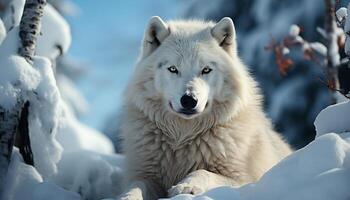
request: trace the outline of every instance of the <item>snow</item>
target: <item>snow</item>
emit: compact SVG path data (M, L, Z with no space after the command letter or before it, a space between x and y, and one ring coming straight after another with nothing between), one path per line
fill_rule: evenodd
M289 48L285 47L283 47L282 51L283 55L286 55L290 53L290 52Z
M43 183L39 183L31 194L32 194L32 199L35 200L48 200L46 199L55 200L80 200L81 198L79 194L65 190L52 182L41 182ZM23 199L27 199L29 198L25 198Z
M57 72L56 77L57 84L60 91L61 96L64 102L66 103L70 110L74 111L75 114L85 114L88 112L89 108L88 109L89 106L86 100L82 96L76 87L71 79L64 74L62 73Z
M0 80L0 103L4 109L9 109L16 105L17 99L30 100L30 107L29 126L35 165L40 173L46 178L50 176L56 172L55 165L58 161L60 157L60 147L54 138L57 128L59 108L59 96L50 62L47 58L37 57L33 57L33 65L29 64L23 57L16 55L18 46L18 27L14 27L7 35L0 48Z
M347 200L350 196L349 188L350 182L350 125L349 121L350 101L338 104L328 107L320 113L315 122L316 128L318 133L316 139L308 145L287 157L267 172L263 176L259 181L239 187L227 187L229 186L215 188L201 195L195 196L187 194L177 196L170 199L174 200L200 200L223 199L246 200L252 200L258 198L262 200L278 199L285 200L291 200L295 199L306 200L314 199L321 200L337 199L338 200Z
M61 120L59 129L56 138L62 146L65 152L71 152L79 150L87 150L102 153L109 154L114 153L114 148L112 142L105 136L101 133L79 122L71 112L67 106L64 106Z
M24 164L21 156L17 149L15 148L12 155L8 173L5 181L6 185L6 189L2 195L0 199L12 200L20 200L24 199L29 200L47 200L45 199L59 200L63 199L68 200L76 200L80 199L79 195L73 192L68 191L63 189L55 184L51 182L44 182L43 178L37 171L34 167Z
M61 45L64 52L69 47L70 41L68 24L64 24L63 20L53 8L49 6L46 7L44 16L42 36L39 37L38 44L38 51L41 55L46 57L37 56L33 58L33 65L29 64L25 59L17 55L17 50L19 46L18 26L22 11L24 5L22 1L13 1L9 6L13 5L15 9L10 9L9 14L4 17L5 25L11 26L10 30L1 45L0 50L0 89L0 103L4 108L8 109L15 105L18 99L29 100L30 104L29 111L29 126L31 141L31 145L34 157L34 161L36 168L45 181L57 172L56 165L60 158L62 150L60 145L55 138L57 131L61 110L61 98L56 83L51 62L48 58L54 59L55 45ZM6 16L11 16L11 25L10 23Z
M113 197L120 193L123 187L123 174L121 169L123 162L123 157L119 155L112 155L102 154L90 151L80 151L76 152L70 152L65 154L59 164L59 172L54 180L62 187L81 194L83 199L100 199L109 197ZM73 166L72 163L76 163ZM79 162L75 161L79 160Z
M319 115L317 117L314 124L316 128L317 133L317 137L318 136L331 132L343 133L344 132L350 132L350 119L349 115L350 111L350 102L346 101L335 105L332 105L321 111Z
M2 199L16 200L27 199L66 199L70 200L83 198L88 199L97 199L114 196L121 190L123 181L122 170L123 156L113 155L114 149L111 141L101 133L88 127L77 120L70 109L63 100L56 82L52 64L50 60L55 60L60 53L65 53L70 44L70 35L68 23L50 6L46 6L43 18L42 34L38 39L37 56L33 57L34 62L30 63L16 53L19 45L18 24L15 20L7 34L2 34L0 50L0 103L2 107L9 109L14 106L18 99L30 101L28 123L35 168L25 164L17 150L13 152L6 183L5 193ZM65 79L61 80L61 88L65 87L66 95L71 95L73 99L78 97L77 91L71 90L68 94L67 89L73 85ZM62 46L62 52L57 51L56 45ZM23 9L23 4L14 7L18 10ZM21 13L15 10L15 14Z
M17 149L13 151L9 171L6 178L6 190L1 199L16 200L27 199L31 200L58 199L74 200L79 199L90 199L113 198L121 192L124 186L124 157L114 153L113 144L103 134L79 122L74 115L72 109L76 102L68 97L75 99L79 96L75 90L69 90L73 84L63 77L57 77L61 83L58 88L50 59L54 60L58 56L55 44L62 45L63 53L68 49L70 42L69 27L60 15L51 7L46 7L43 25L43 34L38 45L38 56L34 57L32 65L16 54L18 46L18 27L20 8L24 1L16 0L11 2L16 8L14 13L9 13L10 17L14 16L14 22L9 21L9 16L5 17L4 26L0 26L0 56L0 104L7 108L14 106L14 101L18 99L21 91L26 91L22 97L31 102L29 120L31 143L34 156L35 168L25 164ZM350 102L345 102L325 108L314 121L317 132L317 138L307 146L297 151L283 160L266 173L258 182L239 187L217 187L199 196L187 195L179 195L170 199L185 200L233 199L240 200L259 199L263 200L278 199L349 199L350 171L350 126L348 114L350 110ZM278 118L284 114L282 107L283 101L293 93L297 94L304 82L297 76L291 84L281 84L276 93L279 93L273 99L275 106L271 111L273 117ZM296 95L300 97L298 103L288 106L292 108L298 107L305 110L308 105L302 95ZM316 43L310 43L311 48L320 53L324 52L323 47ZM291 34L298 38L300 30L295 27L291 29ZM58 90L64 90L67 96L63 98ZM8 33L3 31L6 26Z
M336 14L338 21L342 21L343 19L347 17L348 13L347 12L347 8L343 7L339 8L336 12Z
M350 15L348 15L347 14L345 23L344 27L344 31L346 34L345 50L345 52L349 57L350 53L350 41L349 36L350 38L349 32L350 34L349 30L350 32ZM349 10L350 8L350 4L349 2L347 9Z
M327 36L326 32L323 28L319 27L317 27L316 30L323 38L327 38Z
M6 29L4 25L2 20L0 18L0 46L2 42L5 38L6 36Z
M308 43L305 43L303 38L300 36L296 36L294 40L295 40L295 42L299 43L304 45ZM303 48L305 49L304 46Z
M28 64L24 58L16 55L12 55L6 58L2 58L2 47L0 47L0 67L1 65L0 72L0 103L3 107L8 109L12 107L16 104L16 100L19 94L22 90L27 91L36 88L39 83L40 79L40 73L33 68L30 64ZM16 85L15 87L14 82ZM6 41L3 42L6 43Z
M43 56L51 59L55 59L59 55L66 52L69 47L71 42L71 38L70 29L68 24L58 12L48 3L45 7L44 14L42 20L42 27L41 34L38 38L38 45L36 49L37 55ZM56 47L60 45L62 52Z
M12 154L10 166L9 164L9 170L7 176L6 186L7 188L3 197L3 199L26 199L25 197L32 191L33 191L36 184L42 182L43 180L40 174L36 171L34 167L27 165L23 163L22 158L17 149L14 149Z
M329 56L330 54L329 58L334 65L334 66L338 66L340 62L340 58L338 45L337 43L338 39L338 35L336 31L328 36L330 38L331 42L328 48Z
M4 58L17 53L18 48L19 44L19 37L18 35L19 29L20 28L16 27L7 32L7 33L6 37L1 44L0 49L0 55L3 59Z
M290 26L290 29L289 34L292 38L296 38L300 33L300 29L299 26L298 26L294 24Z
M323 56L326 56L327 54L327 49L322 43L318 42L311 42L313 43L309 43L310 48L317 52L318 53Z
M25 0L13 0L11 1L10 1L5 10L2 18L7 31L9 31L13 28L19 25L22 15L23 11L24 3L25 5Z
M37 169L44 179L49 178L57 173L56 164L60 160L62 149L59 143L56 141L55 136L57 132L60 114L62 108L60 104L61 102L59 93L50 62L47 58L39 57L34 58L33 67L39 71L41 75L41 80L39 84L35 89L35 95L30 96L29 100L31 104L29 108L29 126L32 150L34 157L34 162Z

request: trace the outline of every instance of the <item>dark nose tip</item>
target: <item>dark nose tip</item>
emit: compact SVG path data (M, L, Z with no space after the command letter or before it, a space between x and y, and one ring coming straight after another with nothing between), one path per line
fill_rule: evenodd
M182 96L180 101L182 106L183 106L184 109L192 109L196 107L197 103L197 99L193 96L185 94L185 95Z

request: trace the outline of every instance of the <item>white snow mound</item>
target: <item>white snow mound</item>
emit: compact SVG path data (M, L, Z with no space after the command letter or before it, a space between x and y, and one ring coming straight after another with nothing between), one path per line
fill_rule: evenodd
M350 132L350 116L349 118L350 110L350 101L346 101L335 105L332 105L321 111L317 117L314 123L315 127L316 127L317 137L326 133L332 132L341 133L346 132Z
M6 185L6 188L3 195L0 199L13 200L24 200L22 199L31 200L48 200L46 199L55 200L63 200L61 199L70 200L81 200L80 196L76 193L65 190L58 186L52 182L45 182L42 177L37 171L34 167L24 164L21 156L17 149L15 148L12 155L8 173L5 181Z

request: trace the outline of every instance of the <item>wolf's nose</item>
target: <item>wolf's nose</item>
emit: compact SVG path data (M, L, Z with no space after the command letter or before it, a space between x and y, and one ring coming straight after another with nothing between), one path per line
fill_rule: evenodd
M195 108L195 107L197 104L197 99L193 96L186 94L182 96L180 100L181 104L182 105L184 109L191 109Z

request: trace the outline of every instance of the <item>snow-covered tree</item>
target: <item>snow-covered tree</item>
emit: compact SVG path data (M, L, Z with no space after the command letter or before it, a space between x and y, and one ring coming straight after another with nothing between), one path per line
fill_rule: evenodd
M114 160L120 157L112 155L113 147L110 141L100 133L79 122L74 115L74 105L61 96L60 89L67 96L73 99L77 97L72 91L72 87L67 80L62 78L57 67L57 61L67 50L71 42L70 27L60 14L49 4L41 8L43 12L35 12L35 2L44 3L46 1L34 0L9 0L4 3L5 7L0 13L0 106L10 112L4 113L17 118L12 124L0 119L1 128L9 127L17 131L16 144L30 139L23 151L21 145L14 147L12 153L8 147L12 147L14 137L10 135L11 141L3 146L0 152L8 155L2 157L0 179L5 188L0 195L0 199L8 199L12 200L27 199L77 199L81 196L85 199L98 199L115 195L121 189L120 165ZM43 18L27 17L25 7L32 10L28 13L37 14ZM27 132L27 140L17 138L18 132ZM37 38L26 35L23 31L23 25L30 34L35 34ZM76 168L70 166L78 157L80 162L75 164ZM37 19L41 19L41 24L31 24L27 22L34 23ZM5 140L10 137L2 137L4 132L0 132L1 140ZM32 148L32 154L28 154L28 148ZM23 111L16 115L15 109ZM32 163L26 161L27 157L32 159ZM22 19L27 18L31 19L25 23ZM35 43L27 39L35 39ZM4 112L0 112L2 118ZM40 31L36 29L41 27Z
M0 105L0 114L1 118L0 123L0 147L2 151L0 159L0 171L1 181L3 181L6 174L12 153L12 151L15 140L19 148L24 160L27 164L34 165L33 157L30 142L28 122L30 101L28 97L35 95L32 91L24 90L21 82L14 80L6 84L11 84L14 89L19 89L15 98L10 100L16 102L11 106L6 106L9 102L3 102ZM28 64L32 65L36 45L36 41L41 29L41 19L46 1L44 0L28 0L25 4L21 21L19 28L20 47L18 49L18 54L25 59ZM0 94L5 96L6 99L6 94ZM1 186L4 184L0 182ZM0 187L0 193L2 187Z

